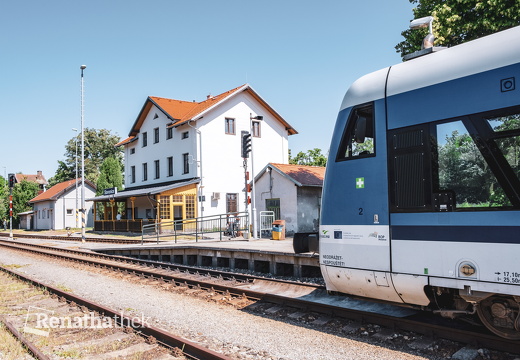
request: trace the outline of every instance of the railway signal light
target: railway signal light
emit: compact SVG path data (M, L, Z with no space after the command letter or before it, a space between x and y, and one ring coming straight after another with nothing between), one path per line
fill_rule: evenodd
M248 158L250 153L252 149L252 142L251 135L250 133L246 131L242 131L242 141L241 145L242 154L242 158Z
M8 175L9 188L13 188L15 183L15 174L12 174L12 173Z

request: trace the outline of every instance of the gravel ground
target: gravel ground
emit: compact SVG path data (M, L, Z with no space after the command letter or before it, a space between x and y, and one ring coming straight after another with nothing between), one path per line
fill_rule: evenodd
M194 297L156 289L151 286L138 284L116 279L96 273L74 268L55 261L46 261L33 256L11 251L3 248L0 254L0 264L25 265L19 271L44 282L60 287L69 288L74 294L85 297L109 307L149 318L151 324L163 328L194 341L204 343L214 350L224 349L236 358L245 359L343 359L431 359L431 357L416 356L408 352L401 352L335 335L275 320L235 309L230 306L209 302Z

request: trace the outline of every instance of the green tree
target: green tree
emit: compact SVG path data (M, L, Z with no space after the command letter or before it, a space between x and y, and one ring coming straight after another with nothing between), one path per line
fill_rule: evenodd
M17 225L19 222L18 214L27 211L32 210L32 207L29 203L29 201L38 195L39 187L37 183L24 180L23 179L20 183L16 183L13 189L13 225Z
M104 189L115 187L119 191L123 189L123 178L120 164L118 160L114 158L106 158L103 162L101 166L100 173L97 183L97 191L96 195L101 195Z
M321 153L321 149L315 148L311 150L309 150L305 153L301 151L293 158L290 157L289 162L291 164L305 165L312 166L326 166L327 160L326 156Z
M8 217L9 213L9 191L7 183L7 181L4 177L0 176L0 226L4 225L2 223L3 219Z
M433 33L435 37L435 46L452 46L509 28L520 25L520 2L515 0L408 0L413 4L418 4L413 10L415 19L430 15L434 17L433 28ZM407 29L400 34L406 39L395 46L396 51L402 56L421 49L422 40L428 34L428 28L423 29Z
M86 128L84 141L85 145L85 178L96 184L100 173L100 168L103 162L107 158L112 158L119 162L120 168L123 169L123 149L114 145L120 141L120 137L111 133L110 130ZM49 187L58 183L75 178L76 174L76 160L78 164L79 176L81 178L81 133L67 141L65 148L65 161L58 161L59 165L54 177L49 179ZM76 148L77 150L77 158L76 155Z

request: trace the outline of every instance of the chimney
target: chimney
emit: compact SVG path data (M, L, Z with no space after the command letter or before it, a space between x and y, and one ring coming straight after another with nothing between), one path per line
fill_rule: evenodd
M37 171L37 177L41 177L42 175L42 171L38 170L40 171Z
M207 96L207 100L209 100L211 98L211 94L208 94Z

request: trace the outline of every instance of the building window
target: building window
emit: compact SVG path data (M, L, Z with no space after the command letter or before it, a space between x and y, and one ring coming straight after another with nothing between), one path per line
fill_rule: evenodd
M135 154L135 148L131 148L133 149L130 149L130 154Z
M187 131L185 132L183 132L181 136L181 139L185 139L189 138L189 132Z
M225 133L228 134L235 134L235 119L230 118L226 118L225 121Z
M154 162L155 172L155 179L159 179L160 177L160 164L159 160L155 160Z
M252 122L252 126L253 134L252 132L253 137L261 137L260 126L260 121L254 121Z
M183 156L183 174L185 174L189 173L189 155L188 153L184 153Z
M142 147L146 147L147 145L147 132L143 132L142 135Z
M173 176L173 157L169 157L167 158L168 166L168 176Z
M73 214L73 209L66 209L66 212L67 216L72 216Z
M154 131L154 143L158 143L159 141L159 128L155 128Z
M186 206L185 204L186 215L186 219L195 218L196 214L195 212L196 210L195 203L196 205L196 196L194 195L186 195L185 198Z
M160 196L160 218L163 219L170 219L171 214L170 209L170 196Z
M136 177L135 166L131 166L131 183L135 183L135 181Z
M173 129L172 127L168 127L167 130L167 140L170 139L174 138L173 137Z
M148 176L147 171L147 163L143 163L142 165L143 169L143 181L147 181Z
M229 213L234 213L238 212L237 204L238 198L238 194L234 193L227 193L226 196L226 212Z

